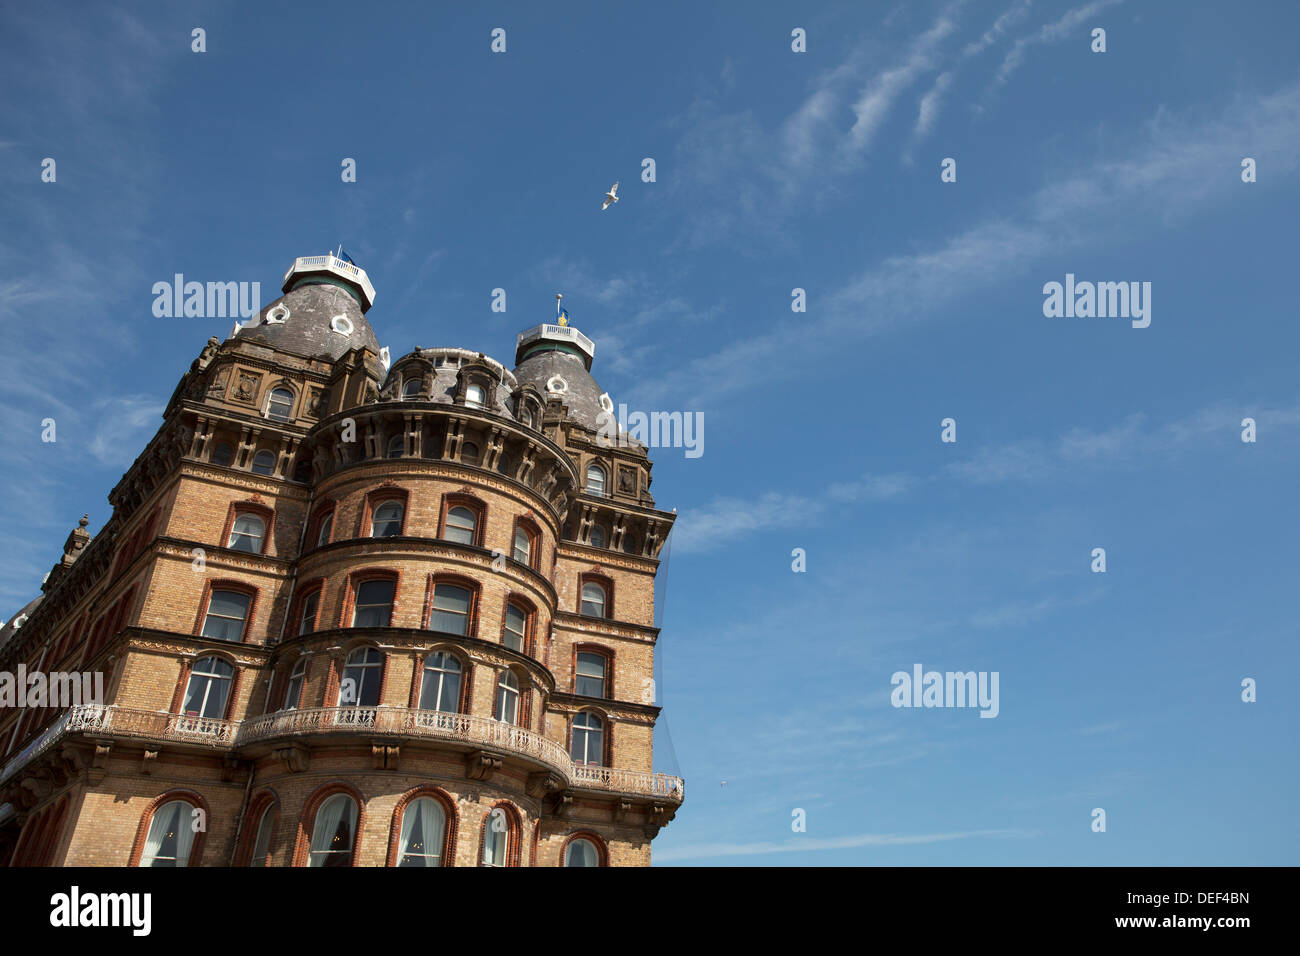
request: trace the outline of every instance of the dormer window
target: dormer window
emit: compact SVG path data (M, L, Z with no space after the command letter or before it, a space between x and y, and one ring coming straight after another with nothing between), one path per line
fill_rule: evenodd
M354 330L353 322L346 316L341 314L333 317L330 322L330 329L336 333L347 336L352 334Z
M600 465L593 464L588 466L586 474L586 492L592 496L604 497L606 493L606 475L604 470Z
M286 321L290 314L290 310L282 304L272 307L266 314L266 322L272 324L282 324Z
M402 401L413 401L419 399L422 385L422 380L418 379L412 379L404 383L402 390Z
M269 450L263 449L255 454L252 461L251 469L254 474L269 476L274 473L275 463L275 454Z
M482 386L474 384L467 387L465 397L465 403L468 407L475 408L483 408L486 397L485 391Z
M266 416L273 420L284 422L290 421L294 400L294 393L288 388L276 388L271 391L268 401Z

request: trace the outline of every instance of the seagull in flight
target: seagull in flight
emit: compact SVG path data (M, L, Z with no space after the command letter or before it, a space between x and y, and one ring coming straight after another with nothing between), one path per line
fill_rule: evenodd
M616 181L610 189L605 195L605 199L602 207L602 211L606 210L612 203L616 203L620 200L616 193L620 182Z

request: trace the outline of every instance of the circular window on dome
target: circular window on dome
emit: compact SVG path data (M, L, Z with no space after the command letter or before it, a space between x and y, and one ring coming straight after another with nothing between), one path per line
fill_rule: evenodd
M354 327L350 319L344 315L335 315L331 320L330 327L335 332L344 335L349 335L353 333Z
M553 394L562 395L567 393L568 387L567 382L559 375L555 375L550 378L546 384L547 391Z
M607 393L603 393L599 398L599 402L602 409L607 413L613 413L613 404L611 399Z
M267 312L266 317L266 322L272 324L281 324L285 322L290 314L290 310L282 304L274 307Z

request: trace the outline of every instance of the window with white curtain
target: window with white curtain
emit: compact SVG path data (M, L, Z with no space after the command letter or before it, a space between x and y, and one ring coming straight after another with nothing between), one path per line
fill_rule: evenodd
M503 867L507 865L510 834L509 819L504 809L496 807L489 814L484 824L483 857L482 866Z
M403 811L399 845L400 851L398 867L423 867L440 866L446 829L445 811L439 801L431 797L419 797L408 804Z
M262 551L263 540L265 533L265 523L262 518L253 514L245 513L237 516L233 524L227 545L230 549L259 555Z
M263 811L260 817L253 848L252 856L249 863L250 867L265 867L275 820L275 804L270 804Z
M143 867L186 867L189 863L189 857L193 844L195 832L191 824L193 806L186 801L174 800L165 804L154 812L139 865Z
M358 813L355 801L347 794L336 794L325 801L316 812L309 854L309 867L345 867L351 865L354 839Z
M584 839L577 839L570 843L566 851L564 866L569 867L599 867L599 853L596 847L591 841Z

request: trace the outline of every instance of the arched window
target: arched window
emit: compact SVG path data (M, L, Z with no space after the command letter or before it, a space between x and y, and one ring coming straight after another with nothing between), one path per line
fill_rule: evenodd
M390 459L394 459L403 457L405 449L405 436L401 435L395 435L388 441L386 458Z
M441 802L431 797L419 797L407 804L402 810L399 850L398 867L434 867L442 865L442 856L447 827L446 815Z
M235 670L231 664L220 658L209 656L196 661L190 674L182 706L183 715L223 720Z
M465 403L468 407L475 408L482 408L485 401L485 392L482 386L474 384L468 386L466 390Z
M578 652L576 659L575 693L584 696L602 698L606 698L606 676L607 658L602 654L587 652Z
M271 450L263 449L255 454L253 459L251 471L255 474L269 476L274 473L275 459L275 455Z
M513 603L508 603L505 611L503 641L504 646L522 653L525 647L526 640L528 616L526 611Z
M604 470L600 465L593 464L588 466L586 473L586 492L591 495L603 497L605 495L606 479L606 475Z
M509 813L502 807L494 807L484 821L483 848L482 866L503 867L512 865L517 836L515 824Z
M479 448L474 442L466 442L462 445L461 456L462 462L468 464L478 464L479 458Z
M632 555L637 554L637 542L635 536L629 532L624 534L622 541L622 546L624 553Z
M196 831L191 824L193 807L189 802L182 800L172 800L154 811L140 860L140 867L187 867Z
M498 472L503 475L509 477L511 474L511 460L507 454L501 453L498 458L497 467Z
M522 524L518 524L515 529L512 556L514 560L525 565L532 566L533 537Z
M311 633L315 631L322 589L318 588L305 595L302 600L299 618L299 625L297 633L301 635Z
M531 406L525 404L523 411L523 423L529 428L536 429L536 416L535 412Z
M329 543L332 535L332 526L334 514L331 510L321 519L317 533L316 544L318 548Z
M305 483L310 482L312 474L312 465L311 461L305 458L300 458L295 464L293 472L293 480L298 482Z
M216 443L211 454L211 463L216 465L225 466L229 466L233 459L233 446L228 442L221 441Z
M259 516L248 513L238 514L233 524L227 545L229 549L255 554L261 554L265 532L265 521Z
M464 636L468 636L473 594L469 589L446 583L438 583L435 588L429 624L429 628L434 631Z
M208 606L201 632L202 636L218 640L237 642L242 642L252 597L249 594L237 591L214 589L210 594Z
M288 422L291 418L291 414L294 401L294 393L288 388L276 388L271 391L267 408L267 417L277 421Z
M295 709L299 707L307 668L307 657L300 657L292 670L286 691L283 709Z
M374 707L379 703L383 666L383 655L374 647L360 647L351 652L346 661L342 680L340 684L339 706Z
M500 672L497 684L497 692L495 705L496 719L512 725L518 722L520 696L519 681L517 676L508 668Z
M461 505L448 509L443 537L447 541L472 546L476 544L477 538L477 515L471 508Z
M352 627L385 627L390 626L392 608L396 583L390 579L375 579L361 582L356 589Z
M564 867L600 867L600 854L594 843L588 839L580 838L570 842L565 852Z
M403 529L404 505L400 500L388 500L379 505L373 512L371 537L384 537L401 535Z
M358 815L356 803L349 795L340 793L329 798L316 810L309 854L309 867L344 867L351 866L354 840Z
M596 714L584 711L574 717L572 726L571 757L576 765L603 766L603 744L604 740L603 721Z
M581 595L581 615L602 618L606 616L607 598L606 590L603 584L593 581L588 581L582 584Z
M424 664L418 709L441 711L451 713L459 713L462 670L459 660L453 655L443 652L434 652L427 657Z
M592 547L603 548L606 546L606 532L604 526L595 523L590 530L590 544Z
M402 400L407 401L419 400L422 385L422 379L410 379L403 384L402 393Z
M268 803L259 818L251 856L249 863L249 867L266 867L273 831L275 827L277 813L274 803Z

